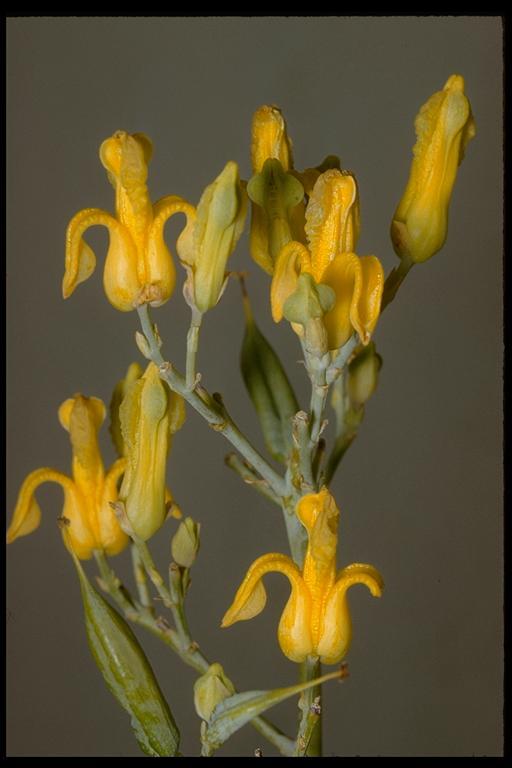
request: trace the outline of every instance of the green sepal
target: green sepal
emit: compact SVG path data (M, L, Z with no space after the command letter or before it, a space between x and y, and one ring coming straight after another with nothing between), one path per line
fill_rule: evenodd
M322 677L292 686L268 691L252 691L236 694L224 699L215 707L205 728L202 729L203 755L207 756L217 749L234 733L254 718L258 716L273 706L312 687L319 685L329 680L342 677L342 672L338 670ZM284 754L293 744L289 739L283 737L288 744L283 741L282 750Z
M277 158L267 158L260 172L254 175L249 181L247 187L247 193L250 200L263 209L266 222L269 251L272 262L276 261L283 246L292 240L291 224L292 210L304 200L304 189L300 181L292 174L285 171Z
M310 320L315 319L322 318L324 314L332 309L335 303L335 293L331 287L323 284L316 284L312 276L308 273L303 273L299 276L295 291L289 296L284 304L283 313L286 319L290 322L298 323L306 326Z
M285 463L292 448L292 418L300 408L296 397L279 357L256 325L249 306L247 296L244 300L246 324L241 350L240 366L243 379L257 414L267 449L276 460Z
M109 690L131 717L131 724L141 751L150 756L177 756L180 734L169 707L162 693L148 660L130 627L117 611L107 602L89 582L76 556L71 552L78 573L84 608L87 638L90 650Z
M119 381L114 388L110 404L110 424L109 429L113 444L117 452L120 457L124 456L126 449L120 423L119 410L122 402L130 386L143 375L143 371L140 365L134 361L128 368L125 378Z

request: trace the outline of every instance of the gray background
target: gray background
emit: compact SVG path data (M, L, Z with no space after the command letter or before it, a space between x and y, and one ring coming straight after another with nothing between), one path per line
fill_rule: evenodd
M299 169L316 164L328 153L337 153L359 179L363 222L359 253L377 253L388 271L397 263L388 239L389 221L406 182L414 138L412 121L422 103L453 73L463 73L479 130L459 173L451 208L449 241L443 251L411 274L394 305L386 311L375 337L384 362L379 389L333 487L342 511L339 562L366 561L380 568L387 586L380 602L361 589L351 591L354 633L348 681L325 689L325 754L330 755L500 755L502 748L502 57L500 18L410 18L116 19L8 19L8 267L8 411L7 515L11 514L21 482L30 470L46 465L69 471L69 440L57 421L57 405L77 391L109 400L112 387L138 353L133 342L137 316L116 312L104 297L101 278L107 237L99 228L89 237L98 254L98 272L65 303L61 297L65 228L72 214L88 205L113 210L113 193L98 159L99 143L118 129L147 132L156 146L148 183L153 201L165 194L180 194L194 201L230 158L239 162L244 179L250 175L249 141L252 112L262 103L277 103L286 114ZM104 687L86 646L76 577L54 522L62 508L60 488L44 485L39 494L44 517L40 530L8 548L7 646L9 755L139 755L126 718ZM207 655L223 663L241 689L264 688L294 683L296 670L279 652L275 630L289 587L279 576L268 577L270 599L261 617L221 631L218 624L250 562L267 551L287 551L280 512L248 489L222 464L227 444L193 413L176 439L169 469L170 483L184 510L202 522L203 541L188 605L193 632ZM222 391L232 414L260 447L262 441L237 369L243 325L238 286L232 283L219 306L206 317L199 366L209 389ZM198 723L192 703L193 672L141 630L141 638L181 727L184 754L197 754ZM268 309L268 278L248 259L245 234L230 265L249 272L249 286L260 325L283 357L303 401L308 393L296 340L286 325L273 326ZM188 312L178 288L172 301L155 313L169 358L182 367ZM250 754L260 744L267 756L273 750L248 726L218 754ZM167 567L172 523L151 542L160 565ZM291 731L296 720L293 703L274 709L274 720ZM105 425L101 437L107 463L114 459ZM128 553L114 563L126 575ZM178 224L168 226L168 242L173 243Z

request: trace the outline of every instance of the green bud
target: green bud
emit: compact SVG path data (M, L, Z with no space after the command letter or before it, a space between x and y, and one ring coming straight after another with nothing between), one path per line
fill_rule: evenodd
M213 663L209 668L207 672L197 679L194 685L194 703L197 714L205 721L209 721L210 717L217 705L235 693L235 688L229 679L224 673L222 666L218 663Z
M303 330L300 334L303 338L303 342L306 349L313 357L320 358L324 357L328 351L328 338L323 319L324 314L333 308L336 299L334 290L325 284L317 284L310 273L303 273L298 277L296 290L286 299L283 308L283 315L291 323L302 326Z
M171 541L171 551L174 561L179 565L186 568L190 568L194 562L200 546L200 524L195 522L191 517L186 517L180 524Z
M348 370L347 392L351 403L353 407L358 408L365 404L373 394L378 384L378 374L382 364L382 358L377 354L374 342L370 342L366 347L363 347L357 356L349 363Z
M298 278L296 290L288 297L285 303L283 309L284 316L289 322L298 323L305 327L309 320L323 317L324 314L332 309L335 303L336 298L334 290L326 285L316 283L310 273L302 273Z

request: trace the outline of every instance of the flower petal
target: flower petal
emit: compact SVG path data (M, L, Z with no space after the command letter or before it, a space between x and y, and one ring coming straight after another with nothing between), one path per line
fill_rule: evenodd
M328 345L330 350L340 349L348 340L352 334L353 330L351 319L351 307L355 304L357 307L360 294L362 281L362 273L360 260L355 253L341 253L336 256L327 267L321 278L321 282L328 285L334 290L336 297L334 308L323 317L328 336Z
M48 468L41 468L30 473L24 481L19 492L18 498L12 520L8 529L6 537L7 543L11 543L17 538L31 533L39 527L41 518L41 510L34 496L36 489L44 482L54 482L60 484L64 490L73 488L73 483L71 479L55 470Z
M364 564L352 564L341 570L335 583L328 595L320 631L320 637L316 650L324 664L337 664L346 654L351 643L352 628L346 592L353 584L365 584L374 597L380 597L383 587L383 580L379 573L373 566Z
M221 626L227 627L238 621L252 618L262 611L266 602L266 593L261 579L268 572L279 572L285 575L290 581L292 592L281 617L278 632L279 644L284 654L293 661L303 661L313 648L310 628L311 598L298 568L289 557L273 553L258 558L250 567L230 607L223 618Z
M101 498L99 501L98 516L99 539L102 547L109 556L117 554L123 550L129 541L128 536L122 531L117 518L111 506L111 502L116 502L118 498L118 483L126 468L127 459L123 458L119 458L112 466L105 476Z
M361 341L364 345L368 344L379 317L384 284L384 273L382 265L378 258L374 256L364 256L359 259L361 271L361 288L359 292L354 291L350 312L351 323L360 336Z
M94 397L86 397L78 394L63 403L59 409L59 419L62 425L69 433L73 451L73 477L76 484L86 499L94 506L98 490L103 484L104 472L103 463L98 442L98 432L105 418L106 410L102 401Z
M186 217L186 224L177 241L177 248L181 259L185 260L193 258L192 238L195 219L195 207L178 196L171 195L160 199L153 207L153 221L149 230L145 255L146 277L146 283L153 288L152 294L153 298L150 303L154 306L158 306L165 302L171 295L174 289L176 278L176 273L171 254L164 240L164 227L168 220L176 214L183 213Z
M65 271L62 287L63 298L68 298L74 291L78 284L88 279L94 271L96 260L94 253L83 239L83 235L90 226L104 225L109 231L110 241L104 275L104 286L109 300L115 308L125 311L132 311L134 301L140 288L137 270L137 254L129 231L114 218L104 211L90 208L82 210L74 216L67 228L66 241Z
M298 242L293 241L284 246L280 252L276 263L271 286L271 302L272 316L275 322L279 322L283 316L283 308L288 297L296 290L298 278L303 268L309 265L310 261L309 253L305 246Z
M254 173L260 172L266 160L270 158L274 158L279 160L285 171L293 167L291 143L287 133L285 120L280 110L274 106L263 105L255 112L252 123L252 140L251 151L252 165Z
M321 282L323 273L337 255L354 251L359 231L359 210L357 184L355 179L351 174L335 169L330 169L319 176L314 186L306 210L306 224L305 229L311 252L312 273L317 282Z

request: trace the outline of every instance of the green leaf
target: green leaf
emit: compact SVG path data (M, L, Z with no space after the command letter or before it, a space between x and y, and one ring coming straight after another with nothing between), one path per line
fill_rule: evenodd
M131 724L140 747L148 756L175 756L178 750L180 734L167 703L161 691L149 662L130 627L117 611L105 600L89 582L76 556L72 553L79 578L85 614L86 629L89 646L96 663L102 674L108 688L131 717Z
M268 691L252 691L236 694L224 699L214 710L206 727L202 731L203 749L203 754L208 755L218 748L235 732L251 720L273 706L312 687L319 685L331 679L341 678L343 674L340 669L319 678L292 686Z
M244 302L246 318L246 326L241 351L241 372L250 397L256 410L267 448L273 457L279 461L285 463L292 447L292 418L300 408L289 380L278 356L256 325L246 296Z

